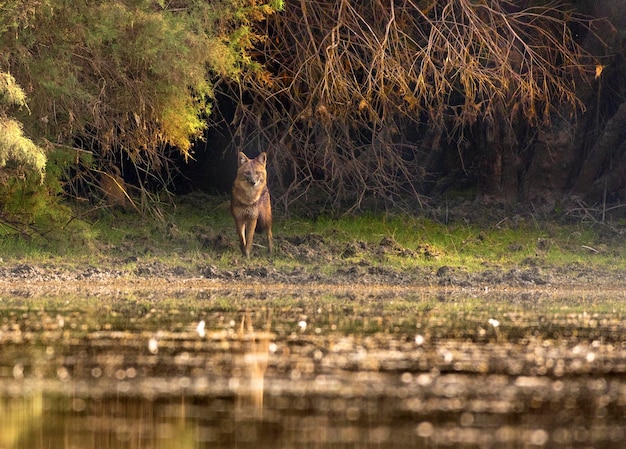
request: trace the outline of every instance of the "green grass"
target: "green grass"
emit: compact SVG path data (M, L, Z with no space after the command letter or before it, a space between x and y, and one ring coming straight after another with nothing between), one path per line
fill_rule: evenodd
M370 265L402 270L421 268L435 269L442 266L462 267L468 271L482 271L494 265L505 268L534 265L555 267L576 264L611 270L626 268L626 244L620 236L581 224L539 223L533 220L504 221L480 226L461 222L444 224L428 218L403 214L366 214L335 219L321 217L315 220L296 218L277 218L274 225L277 252L270 262L263 248L255 248L252 260L247 262L240 255L233 224L228 209L228 197L195 197L182 199L177 207L164 208L161 220L143 218L132 212L99 213L83 220L77 219L45 235L27 239L11 233L9 229L0 230L0 251L5 262L63 263L67 266L91 265L132 270L139 263L155 261L171 266L181 266L194 270L199 266L214 265L221 269L250 265L255 266L271 263L276 269L299 269L312 272L331 273L338 268L366 262ZM280 250L281 244L297 237L321 236L321 248L311 245L319 257L306 261ZM379 251L385 246L393 245L393 250ZM255 240L264 245L264 235ZM351 253L345 250L351 245L356 249Z
M447 225L425 218L406 216L365 215L336 220L322 219L312 222L292 220L283 224L284 235L313 232L338 243L346 243L362 241L375 246L385 238L391 238L400 246L416 253L419 257L388 256L384 261L400 268L408 269L418 266L462 266L470 270L484 269L485 265L495 263L507 266L514 266L537 260L547 264L558 265L581 263L613 268L624 267L625 246L617 236L606 236L591 228L578 224L568 224L544 223L539 226L535 223L523 223L512 226L506 223L482 227L459 223Z

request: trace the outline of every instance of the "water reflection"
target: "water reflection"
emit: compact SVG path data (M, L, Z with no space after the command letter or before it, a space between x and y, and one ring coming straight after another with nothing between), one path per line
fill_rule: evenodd
M626 338L624 298L614 295L594 299L543 295L523 300L513 296L455 295L443 298L409 294L350 297L302 293L258 301L249 295L228 299L228 305L214 298L104 298L94 299L4 298L0 304L0 448L206 448L211 447L264 448L320 447L347 448L486 448L567 447L623 448L626 441Z

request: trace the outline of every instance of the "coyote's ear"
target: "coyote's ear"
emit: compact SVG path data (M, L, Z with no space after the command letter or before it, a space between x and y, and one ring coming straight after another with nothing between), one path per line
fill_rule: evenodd
M266 166L267 156L266 152L262 152L256 159L261 163Z
M244 164L249 161L249 159L243 152L239 152L238 159L238 165L240 166Z

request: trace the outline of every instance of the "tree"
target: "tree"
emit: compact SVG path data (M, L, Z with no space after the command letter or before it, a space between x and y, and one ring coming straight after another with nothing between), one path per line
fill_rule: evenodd
M0 72L0 167L1 171L0 182L6 182L9 176L15 176L22 173L26 170L36 171L40 179L43 179L46 162L46 156L43 150L36 145L28 137L24 136L21 123L9 117L7 108L14 106L26 108L26 97L21 87L17 85L14 78L8 73Z
M523 163L518 134L547 127L555 116L574 114L584 107L576 87L592 78L596 63L577 41L572 27L588 28L588 23L563 2L479 0L371 0L360 2L329 0L315 2L293 1L288 3L284 14L271 18L264 32L271 37L259 44L260 55L272 78L250 78L236 114L235 142L272 149L270 158L278 174L285 207L314 188L322 190L338 209L346 202L357 208L365 198L378 197L393 205L402 192L420 199L420 193L441 185L445 175L455 170L478 178L482 190L493 195L512 174L504 170L508 159L516 160L513 174ZM450 150L456 154L456 161L450 162Z
M588 98L589 109L576 128L576 140L566 186L569 194L574 203L571 207L588 218L593 210L596 218L603 221L614 214L623 217L624 213L623 204L626 198L626 45L626 0L617 0L613 2L594 2L589 6L591 14L598 17L607 17L611 20L603 23L597 34L601 41L595 35L586 40L586 45L592 48L599 48L607 54L598 66L593 85L585 94Z
M95 180L100 172L107 174L117 165L127 175L134 170L134 179L141 187L157 179L160 185L168 183L172 167L167 164L173 154L180 153L186 159L190 157L192 140L200 138L210 112L213 93L212 79L223 75L235 80L245 72L259 70L247 53L256 38L249 23L266 17L282 5L278 0L268 3L255 0L177 0L172 2L139 0L69 2L65 0L11 0L0 4L0 66L10 71L27 90L30 100L30 114L21 118L30 134L44 138L60 151L69 147L91 152L95 166L78 167L80 179Z
M43 149L39 147L29 138L24 135L22 123L11 116L10 112L16 108L27 109L26 96L11 74L4 72L0 72L0 224L2 224L3 231L9 227L25 235L24 221L28 227L28 221L18 217L23 211L22 206L30 202L31 196L26 190L33 191L27 185L35 185L34 190L42 189L47 158ZM13 201L18 198L15 192L20 192L19 201Z

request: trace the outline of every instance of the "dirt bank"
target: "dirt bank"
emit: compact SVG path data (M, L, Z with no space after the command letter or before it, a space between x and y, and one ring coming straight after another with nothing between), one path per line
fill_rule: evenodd
M194 263L170 258L167 264L158 260L133 256L129 257L104 259L98 266L67 261L31 262L4 260L0 265L0 294L21 296L50 295L68 292L91 294L139 289L177 290L211 288L219 285L221 289L236 290L250 285L279 286L283 288L301 288L305 286L358 287L461 289L598 289L607 290L626 287L626 273L617 269L601 269L592 264L572 263L563 266L551 265L539 257L527 259L517 266L506 266L496 263L485 263L477 270L470 270L463 267L432 263L420 268L398 269L379 262L388 256L407 258L432 258L429 247L422 247L412 250L404 248L387 236L377 245L360 242L345 244L330 242L314 233L300 236L277 239L279 254L273 259L257 256L248 261L234 255L229 263Z

